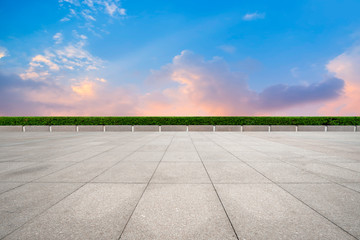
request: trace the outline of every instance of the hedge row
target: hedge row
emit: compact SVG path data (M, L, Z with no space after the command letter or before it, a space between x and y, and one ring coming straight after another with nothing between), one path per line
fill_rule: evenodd
M360 117L0 117L0 125L360 125Z

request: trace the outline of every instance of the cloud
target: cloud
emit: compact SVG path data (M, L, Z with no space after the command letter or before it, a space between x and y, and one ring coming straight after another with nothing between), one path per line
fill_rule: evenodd
M82 16L84 20L89 21L96 21L95 15L104 14L113 18L113 17L122 16L126 15L126 9L122 8L119 0L85 0L81 1L73 0L59 0L60 6L64 6L69 8L69 14L60 20L63 22L69 21L76 16L79 16L78 13Z
M8 56L8 52L6 48L0 46L0 59L4 57Z
M59 32L57 33L53 36L53 40L54 39L56 44L61 44L63 40L63 36L62 33Z
M247 82L247 76L240 72L231 71L227 63L221 58L217 57L207 60L201 56L188 51L182 51L179 55L175 56L170 63L157 70L153 70L146 81L154 87L150 91L142 93L135 86L113 86L104 79L98 76L86 76L86 72L80 77L70 78L68 82L47 81L39 83L31 79L24 81L17 77L15 82L19 86L2 84L2 92L8 93L9 100L4 99L5 102L10 101L11 109L4 105L0 105L0 113L4 115L24 115L23 111L32 115L116 115L178 115L182 116L197 115L201 116L208 115L268 115L281 113L285 115L292 109L297 109L297 112L303 112L315 106L322 105L343 98L344 80L338 76L328 78L320 82L307 85L291 85L277 84L266 88L260 92L256 92L250 89ZM50 72L50 68L46 60L40 61L33 64L43 64ZM35 85L29 86L21 84L28 82ZM68 57L74 56L78 53L71 53ZM349 83L345 79L345 86ZM59 72L64 68L61 65ZM12 93L16 88L16 94ZM353 71L358 71L355 67Z
M231 45L222 45L218 47L220 48L218 49L220 49L225 52L231 54L235 53L236 49L237 48Z
M349 115L360 116L360 50L360 45L351 48L346 51L333 59L326 65L327 70L334 75L339 78L344 79L345 82L344 93L341 97L333 101L327 103L320 109L319 113L324 114Z
M298 67L294 67L290 69L290 71L291 75L295 78L298 78L299 76L299 68Z
M319 101L321 101L338 98L342 93L342 90L344 86L344 81L341 79L333 77L325 80L321 82L308 85L299 85L291 86L283 84L274 85L269 87L262 91L259 95L259 107L263 109L278 109L294 105L308 103L313 103Z
M24 81L18 76L14 74L5 74L0 71L0 116L23 115L31 114L34 109L40 106L36 103L29 102L24 96L24 92L42 88L46 84L32 81Z
M116 115L120 116L127 115L140 115L133 106L138 104L138 93L133 89L129 87L121 87L107 86L106 80L101 78L92 78L88 77L81 79L72 79L70 85L66 84L50 84L42 82L37 82L30 79L25 81L15 74L10 75L6 75L0 72L0 116L67 116L71 115L86 116L102 115L100 116Z
M113 16L117 13L119 13L121 15L126 15L126 10L123 8L121 8L118 6L113 2L104 2L106 12L111 16Z
M86 72L92 70L96 70L102 67L103 61L99 58L94 56L84 49L86 36L80 35L81 40L76 43L70 43L66 45L61 47L57 46L45 50L43 54L39 54L32 58L29 64L29 68L25 72L19 75L24 79L31 79L39 81L45 81L51 77L54 78L54 74L58 73L64 75L65 71L76 72Z
M272 112L297 106L299 107L304 105L327 101L339 97L341 94L344 84L343 80L336 78L329 78L319 83L315 83L307 86L299 85L292 86L284 85L273 85L258 93L249 89L246 76L240 73L231 71L224 60L217 58L207 61L200 56L188 51L184 51L174 58L172 63L165 66L158 71L153 71L151 78L153 82L168 87L149 93L141 98L144 105L142 109L145 115L257 115L262 114L266 111Z
M261 13L255 12L253 13L248 13L244 15L242 19L245 21L251 21L259 19L264 19L265 17L265 13Z

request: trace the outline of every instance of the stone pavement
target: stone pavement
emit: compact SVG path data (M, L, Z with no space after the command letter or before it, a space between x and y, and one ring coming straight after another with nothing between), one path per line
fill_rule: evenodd
M0 239L197 239L360 239L360 133L343 132L327 133L278 132L268 133L175 132L103 133L54 133L0 133Z

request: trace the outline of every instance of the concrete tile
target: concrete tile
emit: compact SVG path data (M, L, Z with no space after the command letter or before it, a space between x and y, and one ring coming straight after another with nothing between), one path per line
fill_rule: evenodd
M132 152L119 151L113 150L115 151L107 151L103 153L101 153L97 155L84 160L86 162L113 162L115 163L121 161L132 154Z
M24 183L18 182L20 183L16 183L8 182L10 183L4 182L0 182L0 194L7 191L17 187L23 184Z
M280 160L278 158L274 157L269 154L267 154L255 151L250 152L238 151L233 151L231 152L241 160L247 162L280 162Z
M311 157L307 157L307 160L311 162L320 162L333 164L340 163L357 163L359 162L353 159L341 157L333 156L326 155L326 156Z
M195 147L195 151L196 150L199 152L213 152L211 153L218 152L224 152L225 150L221 147L215 144L216 143L194 143Z
M41 162L43 163L34 164L18 169L11 170L4 173L0 174L0 181L10 182L14 181L23 182L28 182L47 175L66 167L70 165L72 163L66 162Z
M349 182L360 182L360 173L349 170L332 165L331 165L324 163L319 163L299 162L295 162L291 164L293 164L307 171L311 172L329 180L332 181L340 183Z
M88 147L85 149L61 156L55 157L51 159L50 160L50 161L59 162L67 162L65 161L74 162L79 162L81 161L90 159L106 151L104 150L110 148L106 148L101 150L97 150L93 147Z
M159 145L157 144L147 144L143 146L138 149L137 151L142 152L165 152L166 148L167 148L168 144Z
M164 156L162 160L163 162L170 161L179 161L177 162L186 161L196 161L194 162L200 161L200 159L197 152L185 152L183 151L179 152L171 151L167 151Z
M150 183L210 183L209 178L201 162L161 162L154 175Z
M105 162L80 162L59 171L36 180L38 182L87 182L101 173L114 164L113 162L109 162L103 161Z
M231 154L225 151L207 152L205 152L199 151L199 154L202 160L205 161L237 161L239 162L240 160Z
M283 187L301 200L332 221L359 239L360 235L360 194L335 184L284 184Z
M141 162L135 161L133 162L120 162L111 168L94 179L93 182L112 182L133 183L147 183L150 179L154 172L158 163L156 162Z
M129 184L124 185L120 184L88 184L83 187L50 209L33 221L28 223L20 229L7 237L6 239L36 239L40 240L45 239L115 239L119 237L145 186L140 184L131 185Z
M32 164L34 164L34 162L0 162L0 174L1 174L8 171L13 170L21 169L22 168L28 166Z
M343 185L360 193L360 183L341 183L341 185Z
M50 184L30 183L2 194L0 196L0 217L1 221L0 226L0 238L2 238L45 210L72 192L80 186L80 184L66 184L62 183L56 184ZM30 239L28 238L20 238L23 239Z
M351 162L353 163L339 162L334 162L333 164L343 168L358 172L360 172L360 162L355 162L357 163Z
M308 172L286 163L262 163L250 162L249 164L257 170L273 181L279 183L295 182L298 183L306 183L329 182L329 181L314 174Z
M354 239L333 224L309 208L277 186L270 184L216 184L217 191L227 211L231 221L240 239L335 239Z
M169 147L168 146L167 152L195 152L196 154L196 149L192 143L190 142L181 142L183 143L176 142L172 142Z
M206 161L208 162L204 162L206 168L211 178L214 183L269 183L270 181L260 174L244 163L238 162L212 162Z
M126 228L121 238L123 240L127 239L136 240L150 239L154 240L161 239L196 239L200 240L217 239L237 239L217 197L211 185L183 184L151 184L145 192Z
M131 156L126 157L123 161L129 161L127 162L134 161L152 161L159 162L162 158L164 154L163 152L135 152L130 155Z

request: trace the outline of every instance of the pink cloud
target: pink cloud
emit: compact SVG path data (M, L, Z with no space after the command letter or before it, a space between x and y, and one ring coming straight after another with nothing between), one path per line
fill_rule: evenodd
M87 77L59 83L43 82L37 82L30 79L25 80L15 77L12 81L8 81L9 76L0 75L0 94L7 97L1 100L9 103L7 105L0 105L0 115L63 115L116 116L136 115L149 116L185 116L248 115L316 115L308 113L318 113L321 107L321 114L336 115L338 108L351 110L356 112L358 108L352 101L358 99L357 70L353 57L349 60L347 55L342 55L329 63L328 68L330 72L336 72L335 76L310 85L283 85L279 84L267 87L262 92L258 93L248 88L247 78L243 73L231 71L227 64L223 59L216 57L210 60L206 60L202 57L189 51L184 51L173 58L172 62L155 71L148 77L147 83L156 88L146 93L141 93L135 86L113 86L104 79L96 77ZM342 95L344 84L345 79L345 95ZM9 85L8 82L16 82L16 85ZM347 104L345 108L340 104Z
M337 115L360 115L360 52L360 46L355 46L344 53L338 56L329 62L326 66L328 71L332 73L337 77L341 78L345 80L344 94L340 98L330 101L323 106L319 111L321 114L330 115L328 114Z

